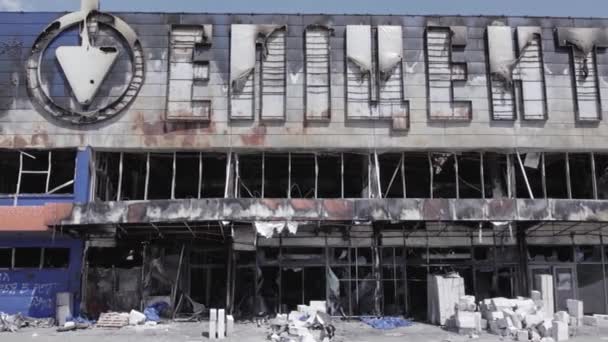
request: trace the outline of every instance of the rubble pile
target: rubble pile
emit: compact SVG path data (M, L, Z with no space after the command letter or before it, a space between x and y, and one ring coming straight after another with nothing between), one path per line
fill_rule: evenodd
M519 297L511 299L501 297L486 299L476 304L474 296L462 296L455 306L456 313L448 324L448 328L453 328L462 334L468 334L472 337L484 330L490 333L504 337L509 337L516 341L551 342L567 341L570 336L574 334L577 328L585 323L592 324L592 316L583 316L583 302L576 300L568 300L568 311L559 311L549 317L544 310L542 301L534 290L532 298Z
M326 313L325 306L325 302L315 302L308 306L304 305L298 305L298 311L293 311L289 314L280 314L269 322L269 326L270 330L267 339L274 342L328 342L332 340L335 334L335 328L331 323L331 317Z
M35 318L24 316L20 314L16 314L12 315L0 312L0 332L15 332L22 328L26 327L45 328L54 326L55 322L54 318Z

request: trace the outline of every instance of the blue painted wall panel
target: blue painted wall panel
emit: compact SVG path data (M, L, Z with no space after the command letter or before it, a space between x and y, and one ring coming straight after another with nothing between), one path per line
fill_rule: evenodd
M0 235L0 248L7 247L15 248L26 247L70 248L70 259L68 269L0 269L0 311L12 314L20 313L33 317L55 317L55 297L57 292L71 292L74 297L74 305L73 310L74 314L79 314L81 272L83 247L83 242L77 239L42 236L31 234L20 234L19 236L11 235Z

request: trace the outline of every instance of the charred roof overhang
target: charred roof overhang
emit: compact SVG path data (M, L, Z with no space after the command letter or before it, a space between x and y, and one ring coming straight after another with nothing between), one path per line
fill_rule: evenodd
M213 222L223 221L240 222L267 221L304 221L308 222L321 221L359 221L363 222L380 221L398 222L417 221L491 221L536 222L540 221L557 222L561 221L578 222L608 222L608 201L600 200L543 199L362 199L199 199L109 202L82 204L74 205L71 214L61 221L61 226L74 226L152 223Z

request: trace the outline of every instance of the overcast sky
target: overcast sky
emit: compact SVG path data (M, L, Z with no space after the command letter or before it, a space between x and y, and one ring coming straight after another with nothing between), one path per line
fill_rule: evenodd
M608 0L101 0L101 8L106 11L189 12L275 13L358 13L381 14L458 14L553 16L600 17L608 17ZM72 11L80 8L80 0L0 0L0 10L7 11Z

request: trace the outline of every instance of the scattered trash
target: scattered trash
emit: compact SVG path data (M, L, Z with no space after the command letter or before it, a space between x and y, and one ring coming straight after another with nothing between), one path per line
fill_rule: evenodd
M140 312L136 310L131 310L129 314L129 325L138 325L143 324L146 320L147 316L143 313Z
M362 317L361 321L372 327L376 329L384 330L388 330L397 328L402 327L408 327L414 324L412 321L399 317Z
M15 332L24 327L46 328L54 326L55 322L54 318L35 318L24 316L21 314L17 314L11 315L0 311L0 332L6 331L11 332Z
M96 325L97 327L110 328L121 328L129 324L129 313L108 312L106 313L102 313L99 318Z
M142 313L146 316L146 321L151 321L158 322L162 319L160 317L163 312L169 308L169 304L165 302L157 302L153 304L152 304L145 308L144 312Z

